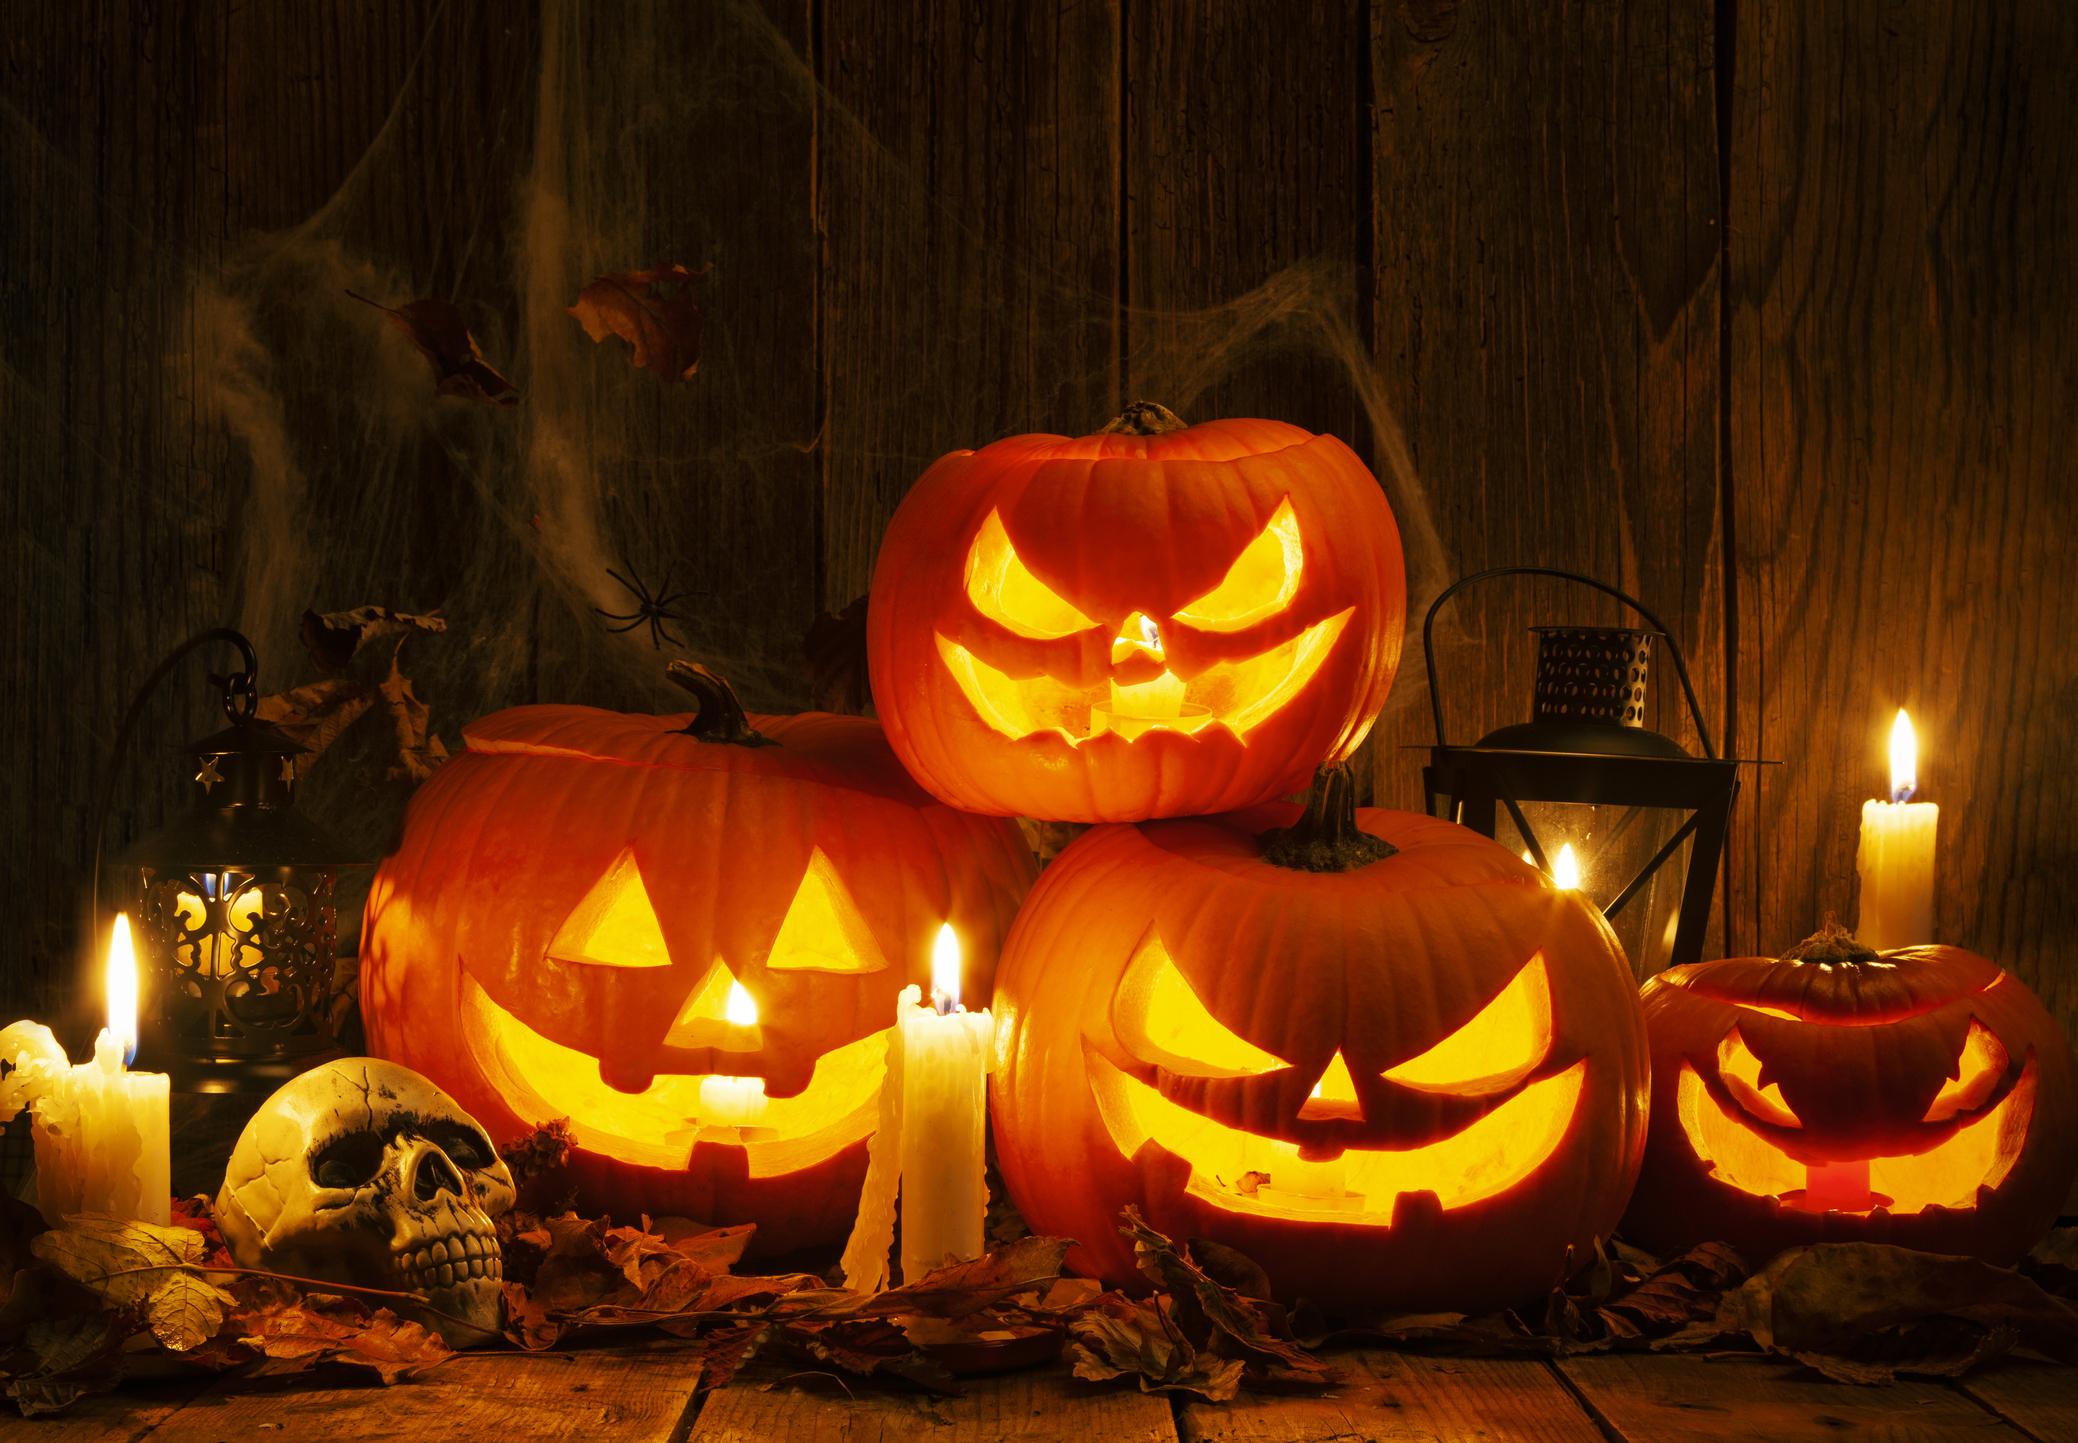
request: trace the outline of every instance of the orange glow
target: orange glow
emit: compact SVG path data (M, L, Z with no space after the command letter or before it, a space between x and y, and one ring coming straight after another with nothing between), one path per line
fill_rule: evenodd
M624 1162L671 1169L684 1168L695 1143L743 1146L750 1177L778 1176L812 1166L869 1136L876 1124L887 1046L884 1030L818 1057L808 1085L794 1098L757 1098L756 1126L726 1140L702 1136L703 1084L747 1080L695 1075L660 1075L642 1093L623 1093L602 1081L597 1059L550 1041L492 1000L473 979L464 978L463 1032L476 1059L516 1113L537 1126L559 1116L569 1118L579 1145ZM707 1088L706 1104L714 1106L718 1091Z
M1142 1061L1155 1063L1178 1075L1218 1077L1256 1075L1290 1065L1239 1036L1215 1019L1186 981L1159 939L1151 934L1128 967L1113 1001L1114 1029L1127 1050Z
M1288 498L1283 501L1263 531L1242 551L1219 584L1176 613L1177 619L1202 630L1233 631L1242 629L1287 609L1298 591L1303 563L1303 548L1296 516Z
M218 978L232 976L240 966L259 963L260 953L248 940L263 912L263 889L256 885L244 887L232 896L226 920L229 933L213 931L177 945L178 960L207 977ZM175 913L185 933L208 925L208 903L198 894L182 892L176 896Z
M1554 885L1563 890L1578 890L1582 884L1582 868L1571 843L1564 843L1553 861L1551 874Z
M984 522L969 553L966 566L966 591L979 612L1016 633L1032 639L1055 639L1092 628L1096 623L1038 579L1023 563L1009 539L998 512L992 511Z
M784 971L802 970L839 974L861 974L883 970L889 963L840 874L819 847L814 849L767 957L767 968Z
M724 1010L725 1019L729 1025L737 1027L749 1027L757 1025L759 1018L758 1009L754 1000L739 982L731 981Z
M1782 1020L1801 1021L1799 1015L1790 1011L1774 1007L1751 1003L1737 1003L1736 1005L1747 1011L1761 1015Z
M1923 1120L1929 1123L1939 1123L1981 1107L2007 1069L2010 1062L2006 1050L1996 1037L1973 1017L1953 1073L1931 1102Z
M712 1046L734 1051L753 1051L762 1044L756 1004L732 971L718 959L688 996L665 1036L666 1046L689 1048Z
M1906 710L1899 708L1890 734L1889 749L1892 801L1897 802L1907 801L1916 790L1918 753L1916 734Z
M1737 1101L1752 1115L1773 1124L1790 1128L1800 1128L1802 1124L1775 1083L1762 1081L1762 1063L1744 1041L1737 1028L1732 1028L1721 1041L1717 1052L1720 1076Z
M1295 1156L1292 1145L1231 1128L1165 1099L1158 1091L1094 1056L1090 1058L1097 1104L1113 1143L1129 1158L1150 1142L1191 1164L1188 1192L1225 1212L1299 1220L1330 1215L1340 1222L1389 1227L1400 1196L1432 1192L1443 1209L1466 1206L1507 1191L1527 1179L1559 1148L1569 1131L1584 1090L1587 1060L1530 1086L1454 1136L1404 1150L1347 1148L1339 1154L1340 1188L1334 1195L1315 1195L1276 1185L1278 1156ZM1240 1190L1241 1180L1249 1173L1269 1173L1273 1183L1250 1194Z
M1324 1120L1334 1118L1362 1119L1363 1113L1355 1088L1354 1078L1342 1053L1338 1048L1320 1078L1314 1083L1307 1100L1301 1107L1299 1114L1301 1120Z
M961 1000L962 949L956 932L949 922L941 925L934 941L932 971L932 1000L946 1010L957 1008Z
M1680 1128L1698 1157L1721 1182L1743 1193L1777 1199L1783 1206L1859 1213L1881 1205L1894 1214L1911 1214L1936 1206L1953 1209L1974 1207L1979 1188L2001 1186L2020 1156L2032 1115L2036 1076L2032 1063L2002 1102L1960 1128L1939 1144L1915 1155L1836 1159L1808 1168L1750 1129L1716 1102L1692 1067L1683 1064L1677 1088L1677 1112Z
M624 851L589 890L565 920L546 950L550 959L579 965L618 968L667 968L672 962L659 922L631 849Z
M1504 988L1467 1023L1419 1055L1384 1072L1386 1080L1417 1090L1462 1095L1488 1095L1514 1086L1545 1060L1552 1043L1552 1020L1549 984L1544 957L1538 952Z

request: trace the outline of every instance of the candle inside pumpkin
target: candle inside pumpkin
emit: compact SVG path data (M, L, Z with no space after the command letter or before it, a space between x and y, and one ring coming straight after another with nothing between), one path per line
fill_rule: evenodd
M765 1112L767 1102L763 1078L709 1076L701 1081L698 1096L699 1120L702 1126L741 1128L758 1124ZM725 1006L725 1019L731 1026L748 1028L757 1024L759 1016L755 1001L740 982L733 982Z
M1880 952L1932 941L1934 861L1939 808L1934 804L1911 802L1917 783L1917 738L1906 711L1899 709L1890 736L1891 801L1868 800L1864 803L1858 857L1861 892L1855 935L1870 948Z
M1109 682L1109 701L1092 707L1091 735L1113 732L1129 741L1157 728L1194 733L1212 720L1209 708L1186 703L1187 682L1167 669L1165 648L1156 622L1144 614L1137 614L1112 644L1111 657L1114 666L1144 656L1164 668L1150 679L1131 683Z

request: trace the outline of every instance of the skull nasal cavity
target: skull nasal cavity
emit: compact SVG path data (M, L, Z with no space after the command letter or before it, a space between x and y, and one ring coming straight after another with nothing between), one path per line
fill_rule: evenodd
M413 1185L413 1193L420 1201L431 1201L443 1190L460 1199L463 1195L463 1185L458 1171L442 1152L436 1149L428 1149L417 1156Z

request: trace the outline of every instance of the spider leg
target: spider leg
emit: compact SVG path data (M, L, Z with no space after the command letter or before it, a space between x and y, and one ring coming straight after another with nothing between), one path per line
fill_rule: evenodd
M647 618L638 616L622 625L605 627L610 633L619 634L628 632L643 624Z
M640 610L629 613L610 613L598 608L593 608L595 614L608 621L628 621L639 622L645 619L647 612Z

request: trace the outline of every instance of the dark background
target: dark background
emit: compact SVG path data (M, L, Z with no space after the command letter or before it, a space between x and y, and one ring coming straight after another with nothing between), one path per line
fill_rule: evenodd
M1267 414L1347 437L1379 473L1406 535L1414 615L1454 574L1511 561L1586 569L1643 595L1688 648L1712 723L1735 753L1783 762L1747 775L1710 950L1778 950L1853 901L1859 801L1885 787L1883 737L1901 703L1922 725L1922 797L1942 804L1938 937L1994 954L2078 1020L2078 647L2071 443L2077 427L2078 16L2061 0L1989 5L1785 0L961 4L895 0L559 4L340 0L298 5L48 1L10 6L0 43L0 504L10 516L0 709L7 716L0 1017L79 996L73 956L92 792L128 694L155 657L198 627L232 621L257 638L269 687L308 680L299 613L376 602L448 618L405 655L439 732L520 700L667 705L646 632L609 636L592 609L628 607L607 566L695 589L682 650L730 669L756 705L807 704L801 634L864 590L880 530L907 485L936 454L1024 430L1086 431L1143 394L1193 416ZM590 276L664 260L705 266L706 354L691 383L662 387L563 311ZM1535 588L1467 605L1440 651L1465 734L1527 713L1530 620L1608 614ZM344 288L389 301L450 298L525 397L512 411L435 398L424 361ZM198 662L167 690L122 774L116 841L159 823L185 778L168 748L209 724ZM324 760L306 785L311 810L373 853L407 796L365 735ZM1379 802L1416 807L1427 692L1414 647L1367 758Z

